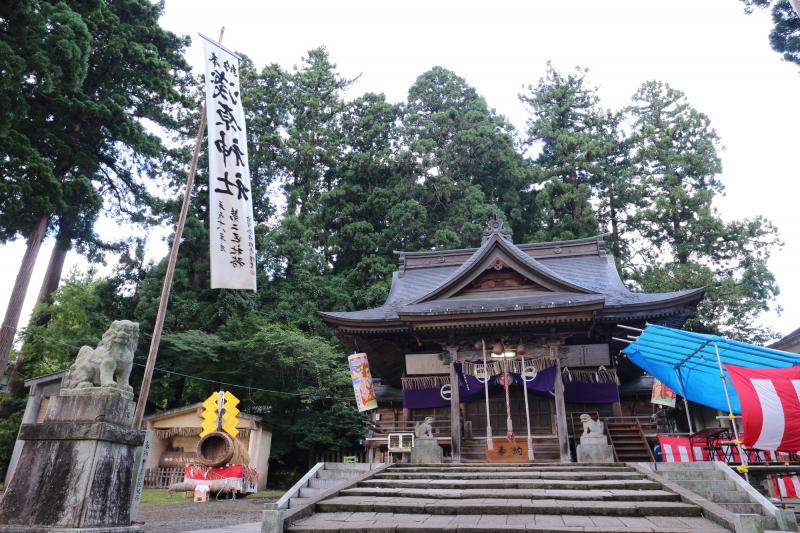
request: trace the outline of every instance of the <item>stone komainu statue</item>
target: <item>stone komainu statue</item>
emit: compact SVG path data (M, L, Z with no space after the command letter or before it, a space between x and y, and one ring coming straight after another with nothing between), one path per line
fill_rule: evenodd
M430 439L434 438L432 434L432 427L433 417L426 417L423 421L416 424L415 429L415 437L418 439Z
M603 423L598 420L594 420L590 415L586 414L580 415L580 420L582 424L583 431L582 437L591 435L593 437L599 437L603 436Z
M81 347L75 361L69 369L65 377L64 384L64 389L76 389L96 386L113 387L132 392L132 388L128 382L132 367L133 359L138 340L139 327L138 323L125 320L119 320L112 323L108 330L104 333L100 342L96 348L85 346Z

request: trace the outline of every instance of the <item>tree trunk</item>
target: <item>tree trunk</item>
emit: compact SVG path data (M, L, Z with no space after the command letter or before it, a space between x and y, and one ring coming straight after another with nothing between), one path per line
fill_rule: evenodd
M43 215L27 238L27 247L19 268L0 332L0 380L4 375L8 361L8 356L13 344L22 309L34 266L49 222L49 216Z
M51 295L58 289L61 279L66 256L71 247L71 243L70 239L59 236L52 251L45 276L42 283L36 303L48 302Z
M622 261L619 230L619 223L617 217L617 213L613 203L613 198L609 202L611 226L612 226L612 252L614 255L616 261Z
M59 285L66 255L71 246L70 240L59 237L51 254L47 270L36 301L37 305L44 302L49 303L52 293L56 291ZM24 392L24 377L25 373L24 344L22 349L19 353L11 376L8 385L8 392L14 396L22 396ZM50 320L50 314L43 314L36 317L35 324L45 326ZM0 417L4 416L2 410L0 410Z

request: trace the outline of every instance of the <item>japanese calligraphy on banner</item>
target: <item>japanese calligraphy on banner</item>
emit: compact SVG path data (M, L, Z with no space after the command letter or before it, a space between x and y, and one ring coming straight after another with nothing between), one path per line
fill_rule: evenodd
M366 353L358 353L348 356L348 362L349 368L359 412L377 408L378 406L368 362Z
M209 156L209 215L211 288L245 289L256 290L256 257L254 227L244 114L240 96L239 57L216 42L201 34L204 40L206 75L206 92Z
M676 402L676 393L657 379L654 379L652 392L651 403L675 408Z

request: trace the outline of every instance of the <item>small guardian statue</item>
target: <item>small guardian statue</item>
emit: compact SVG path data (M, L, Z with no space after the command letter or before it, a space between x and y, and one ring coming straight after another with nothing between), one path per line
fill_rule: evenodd
M416 424L415 429L415 437L417 440L424 439L434 439L434 436L432 434L432 427L433 417L426 417L423 421Z
M580 438L580 442L576 447L578 462L593 463L609 463L614 462L614 456L613 447L607 443L607 439L604 433L604 424L599 420L595 420L588 414L581 414L580 419L583 428L583 432Z
M432 428L434 417L426 417L423 421L416 424L414 432L415 434L415 440L411 452L411 463L416 464L443 463L443 449L438 443L436 437L433 436Z
M581 437L581 443L585 438L598 439L602 438L605 442L605 436L603 430L603 424L598 420L592 419L590 415L586 414L580 415L580 420L582 424L583 430Z
M75 361L70 367L64 379L63 389L81 390L96 387L117 389L126 396L133 397L133 390L128 381L131 373L134 353L138 342L139 327L138 323L126 320L118 320L113 322L109 328L103 335L97 347L83 346L79 351Z

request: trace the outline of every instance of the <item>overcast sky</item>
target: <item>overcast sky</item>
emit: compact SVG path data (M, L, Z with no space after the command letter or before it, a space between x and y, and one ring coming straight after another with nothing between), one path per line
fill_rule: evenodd
M287 69L298 63L307 50L325 44L343 76L360 76L349 97L369 91L385 93L390 101L401 102L418 75L438 64L465 78L494 108L522 130L528 114L516 97L524 85L537 83L549 59L561 71L579 65L590 69L589 81L598 86L604 107L623 107L643 81L656 78L684 91L693 105L709 116L724 144L722 180L728 191L716 204L725 219L765 215L777 225L785 244L769 263L782 291L777 303L785 310L765 314L762 321L784 334L800 327L800 277L797 272L800 255L800 188L796 160L800 119L800 76L797 66L784 62L767 44L771 24L767 12L745 15L739 0L603 1L417 1L253 1L167 0L163 25L171 31L194 38L186 57L200 72L203 52L196 32L216 37L224 24L224 44L251 57L258 67L275 61ZM5 309L24 247L22 241L0 247L0 306ZM23 317L26 323L53 245L48 241L43 247L31 285ZM161 231L154 232L148 256L158 259L167 253ZM87 264L73 253L68 257L67 268L85 268ZM109 237L120 230L105 222L100 232Z

